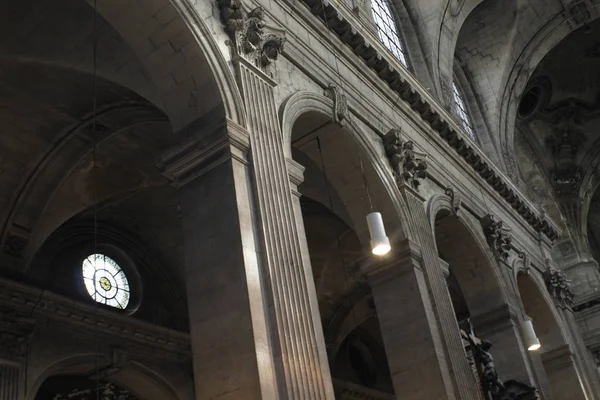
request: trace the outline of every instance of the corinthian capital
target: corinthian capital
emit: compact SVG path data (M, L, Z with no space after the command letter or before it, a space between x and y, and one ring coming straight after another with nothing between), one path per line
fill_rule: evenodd
M391 129L384 137L384 145L386 153L393 170L396 181L399 185L408 185L415 189L418 189L422 181L427 175L427 164L425 154L414 151L414 143L411 141L403 141L400 136L400 130L396 129Z
M262 7L256 7L250 11L246 11L243 6L241 0L218 0L221 18L223 25L231 40L231 45L235 54L244 57L261 69L266 70L276 60L283 49L285 41L284 35L267 26L265 19L264 11Z

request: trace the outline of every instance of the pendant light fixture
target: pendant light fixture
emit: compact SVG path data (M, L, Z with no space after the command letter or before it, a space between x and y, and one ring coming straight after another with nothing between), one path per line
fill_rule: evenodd
M523 334L526 346L528 351L532 352L537 351L541 348L541 344L535 332L532 321L530 317L526 316L522 326Z
M372 212L367 215L367 223L369 231L371 238L371 242L372 253L376 255L383 255L388 253L391 249L390 241L386 234L381 213L377 212Z
M387 254L391 249L391 245L389 239L386 234L382 216L381 213L374 211L363 165L362 158L357 142L355 142L356 146L356 150L359 161L365 189L369 205L370 211L366 218L371 241L370 241L372 253L375 255L380 256Z

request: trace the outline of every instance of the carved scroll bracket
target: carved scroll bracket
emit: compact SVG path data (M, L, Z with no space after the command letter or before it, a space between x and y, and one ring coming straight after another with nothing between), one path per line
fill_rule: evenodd
M462 205L462 200L460 194L452 187L450 186L445 189L445 194L449 197L451 202L452 210L453 215L458 216Z
M392 129L383 137L386 154L392 167L396 181L399 186L408 185L417 191L423 180L427 177L427 166L426 155L415 151L413 141L405 141L401 139L401 131L398 129Z
M330 83L324 93L325 96L329 98L334 101L333 112L333 119L336 124L342 125L348 114L348 107L347 100L345 95L338 86L334 83Z

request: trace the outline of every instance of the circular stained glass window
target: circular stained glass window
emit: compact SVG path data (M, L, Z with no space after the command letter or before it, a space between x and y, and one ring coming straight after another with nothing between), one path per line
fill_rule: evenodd
M96 302L121 309L125 309L129 303L130 293L129 282L122 268L111 258L103 254L92 254L83 261L82 268L84 283L88 293Z

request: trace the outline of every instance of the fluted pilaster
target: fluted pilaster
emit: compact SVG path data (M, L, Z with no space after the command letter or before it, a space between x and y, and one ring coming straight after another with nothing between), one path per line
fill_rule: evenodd
M439 259L436 249L434 235L424 205L424 200L416 190L406 185L401 185L400 190L408 207L410 230L418 241L422 250L422 263L424 276L428 286L432 304L432 309L439 327L448 359L449 366L453 372L452 376L459 399L478 399L475 380L471 371L460 335L458 323L453 309L443 270L440 266Z
M257 203L260 211L260 221L266 267L270 278L274 319L277 327L274 332L280 351L280 365L285 380L285 399L333 399L333 391L326 360L322 360L324 353L324 343L318 316L318 305L310 298L315 296L314 282L307 279L307 270L310 266L303 257L294 209L293 196L287 173L288 168L283 149L283 141L279 126L273 92L275 82L265 73L243 58L238 58L238 77L245 101L251 136L252 160Z

